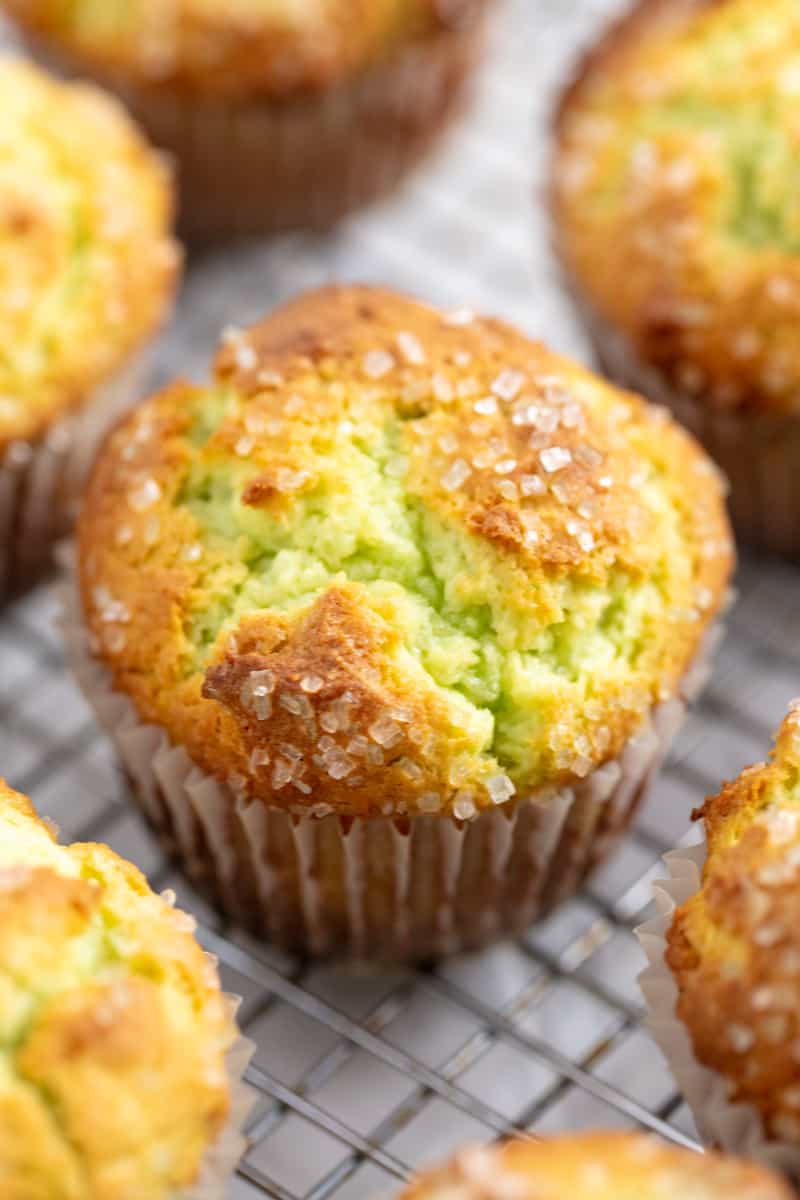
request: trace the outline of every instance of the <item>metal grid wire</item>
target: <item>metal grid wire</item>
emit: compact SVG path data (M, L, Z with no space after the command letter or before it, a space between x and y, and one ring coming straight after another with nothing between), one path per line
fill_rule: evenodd
M693 1145L694 1127L650 1039L640 1026L641 1002L634 978L643 964L631 928L645 916L661 853L686 836L691 807L744 764L762 756L800 677L800 611L797 573L789 567L750 561L740 570L740 597L710 686L680 737L668 764L623 848L580 895L522 938L426 971L361 972L298 962L227 927L175 874L126 802L111 754L64 670L54 618L58 603L52 585L26 598L0 620L0 770L72 839L102 839L144 867L156 888L171 887L199 919L203 942L219 956L225 987L243 995L242 1024L258 1047L247 1079L257 1098L250 1125L251 1147L230 1190L231 1200L253 1200L265 1194L285 1200L354 1200L392 1192L409 1173L465 1143L510 1131L643 1126L673 1141ZM445 304L467 304L506 316L565 351L584 356L585 347L562 297L546 249L546 222L532 200L546 162L546 124L553 93L581 42L591 38L619 0L509 0L501 5L493 52L471 113L431 165L387 204L358 217L332 237L297 237L207 256L192 264L176 324L160 349L156 377L201 371L221 325L247 321L298 290L335 278L385 281Z

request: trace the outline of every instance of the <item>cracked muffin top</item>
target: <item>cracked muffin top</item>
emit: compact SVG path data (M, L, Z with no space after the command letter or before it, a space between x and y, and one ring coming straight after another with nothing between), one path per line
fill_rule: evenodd
M560 108L553 196L560 246L578 289L599 315L623 333L637 353L684 391L719 409L800 412L800 352L796 334L800 310L800 167L797 101L800 94L800 22L794 0L643 0L588 56Z
M68 55L120 80L144 82L154 87L209 96L278 98L321 90L347 78L392 53L398 47L474 20L487 0L99 0L0 0L0 6L27 30Z
M800 1140L800 821L800 702L795 701L779 732L771 761L750 767L700 809L709 843L701 890L678 910L669 933L667 960L679 987L678 1013L690 1032L697 1058L728 1079L731 1099L756 1106L768 1136L795 1144Z
M250 331L228 330L209 384L177 383L144 405L111 435L95 467L79 528L80 583L92 647L144 721L158 723L204 769L269 804L350 816L448 811L465 820L484 807L551 785L567 786L618 755L656 703L675 695L726 592L732 552L719 478L703 451L663 413L553 354L504 324L462 312L446 314L387 291L348 287L322 290L289 303Z
M0 1172L3 1200L173 1200L179 1189L194 1183L203 1159L227 1119L230 1100L224 1058L237 1036L213 966L193 937L191 919L151 892L139 870L102 845L59 845L26 799L0 783Z
M150 149L120 106L93 87L61 83L20 59L0 58L0 455L9 442L39 435L55 417L81 404L92 390L109 378L163 319L173 291L180 256L170 236L172 197L170 178L160 158Z
M567 1195L577 1200L696 1200L725 1200L733 1194L741 1200L789 1200L793 1193L783 1179L757 1165L711 1153L701 1155L640 1134L610 1133L589 1133L531 1140L517 1140L490 1147L466 1149L445 1166L427 1173L406 1189L402 1200L563 1200Z

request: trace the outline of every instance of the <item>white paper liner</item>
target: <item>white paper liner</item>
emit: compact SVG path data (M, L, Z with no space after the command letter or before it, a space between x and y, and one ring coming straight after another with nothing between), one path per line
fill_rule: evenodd
M164 729L142 723L130 699L114 691L109 672L92 654L73 574L65 593L64 631L69 663L97 718L113 740L137 799L168 849L179 856L190 878L242 924L290 950L393 962L429 958L479 946L498 934L521 932L556 903L575 892L588 872L605 858L629 824L687 709L708 674L710 655L720 635L719 627L711 628L678 697L658 705L616 761L604 764L572 789L546 789L531 798L486 811L464 825L444 815L417 817L404 822L382 817L342 822L338 816L295 815L245 799L228 785L199 771L183 748L172 745Z
M751 545L792 558L800 558L800 420L796 414L724 412L676 387L663 373L645 362L626 336L606 322L580 294L575 283L568 279L568 287L592 339L599 362L605 373L618 382L667 407L701 443L719 467L730 485L729 505L732 521L740 537Z
M318 95L285 100L227 100L217 97L182 96L154 86L137 85L108 73L97 73L98 82L118 94L157 145L173 154L178 166L181 198L180 231L185 237L201 240L302 228L326 228L349 212L387 193L427 150L462 105L467 82L479 60L485 40L485 23L481 17L461 29L444 30L403 48L370 69ZM92 65L76 60L33 36L26 38L33 54L44 64L65 74L92 75Z
M56 421L40 440L12 442L0 456L0 604L34 583L50 566L54 545L70 529L83 485L97 449L106 432L138 399L148 359L146 354L140 354L130 361L122 370L83 401L80 409Z
M800 1177L800 1146L777 1141L766 1136L759 1111L750 1105L729 1100L729 1086L724 1076L706 1067L695 1058L689 1032L677 1015L678 987L666 962L667 937L676 909L700 890L703 865L706 859L706 845L705 840L698 845L677 849L663 857L670 876L654 884L654 893L659 915L635 930L649 964L638 979L647 1009L646 1024L663 1054L692 1112L701 1138L706 1144L750 1158Z
M254 1043L240 1035L236 1040L226 1056L226 1067L230 1088L230 1111L228 1121L215 1143L206 1154L198 1180L190 1188L181 1190L175 1200L225 1200L227 1184L235 1170L246 1148L246 1139L243 1132L245 1123L254 1104L255 1096L244 1083L243 1076L255 1049ZM234 1021L241 1001L239 997L227 993L223 995L231 1020Z

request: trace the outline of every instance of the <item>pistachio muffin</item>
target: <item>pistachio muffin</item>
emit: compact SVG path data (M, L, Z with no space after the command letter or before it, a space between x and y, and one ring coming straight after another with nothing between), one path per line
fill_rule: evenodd
M730 478L732 515L742 537L756 545L796 557L800 552L800 269L800 212L797 205L797 146L796 101L800 84L800 27L794 0L644 0L589 53L559 109L553 195L557 242L575 294L587 318L600 358L610 375L669 405L703 442Z
M731 1149L734 1143L768 1150L797 1171L800 1165L800 882L800 702L795 702L780 730L770 761L749 768L712 798L696 814L704 823L705 845L701 850L702 877L681 869L686 894L674 893L680 904L667 920L652 957L660 955L668 973L670 1010L663 1014L666 1038L662 1043L686 1092L700 1127L710 1139ZM738 1121L730 1121L729 1106L738 1105ZM678 1024L682 1035L677 1037L669 1022ZM645 980L646 994L655 993Z
M101 844L58 845L27 799L0 783L0 1027L3 1047L0 1080L0 1172L4 1200L169 1200L190 1195L208 1153L223 1131L231 1101L225 1059L237 1035L214 968L193 937L191 919L151 892L141 872Z
M473 1147L463 1151L444 1166L424 1174L406 1189L401 1200L563 1200L567 1196L580 1200L727 1200L733 1194L741 1200L790 1200L795 1193L781 1177L751 1163L714 1154L703 1155L669 1145L643 1134L595 1132L533 1140L514 1140L489 1147Z
M80 617L89 640L75 651L77 670L100 716L112 730L151 817L175 839L195 876L208 879L237 916L291 945L402 958L477 943L497 929L519 928L578 882L626 825L663 742L696 682L694 668L727 591L732 547L716 470L695 443L667 417L499 323L436 310L384 290L329 288L291 302L250 331L228 330L208 384L177 383L140 408L109 439L93 473L79 530ZM128 735L133 720L163 732L163 745L182 748L185 782L174 757L157 766ZM216 785L198 793L191 765Z
M125 4L99 4L92 0L2 0L0 7L17 19L35 49L64 70L91 75L123 97L157 143L172 152L180 168L183 233L197 239L272 232L279 229L329 226L349 211L389 191L426 151L459 108L483 42L484 12L491 0L234 0L130 0Z
M68 527L70 511L92 454L105 429L134 399L139 352L166 315L176 281L178 254L170 237L171 185L166 170L119 107L92 87L60 84L22 60L0 59L0 599L30 582L48 562L52 544Z

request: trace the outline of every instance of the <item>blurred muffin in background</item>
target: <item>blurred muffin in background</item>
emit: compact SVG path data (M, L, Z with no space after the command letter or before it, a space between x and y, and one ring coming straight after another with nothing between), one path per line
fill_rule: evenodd
M613 377L666 404L702 440L730 480L732 517L743 540L796 558L800 553L800 306L800 126L796 115L800 84L800 24L796 0L644 0L587 55L558 113L553 198L557 242L574 292L586 316L602 363Z
M92 0L4 0L0 6L17 19L33 45L50 62L70 72L92 76L122 96L157 144L173 153L180 171L181 229L190 238L206 239L330 225L348 212L388 192L431 145L459 107L484 41L485 12L492 0L271 0L129 0L124 4L99 4Z
M791 1200L794 1192L780 1176L741 1159L698 1153L668 1145L644 1134L594 1132L529 1140L513 1140L503 1144L465 1149L442 1167L426 1172L403 1192L401 1200L566 1200L690 1200Z
M249 331L228 330L211 380L200 387L179 382L144 405L110 436L95 468L79 531L80 605L70 639L75 669L101 721L111 731L141 804L197 880L239 920L295 949L387 959L422 958L480 944L501 932L520 929L573 890L622 834L699 681L732 566L730 535L716 470L695 442L662 412L571 364L499 321L447 314L387 291L349 286L301 296Z
M138 869L101 844L58 845L27 799L0 783L0 1172L3 1200L185 1200L221 1194L224 1176L232 1171L242 1140L226 1128L238 1103L235 1059L241 1044L231 1013L231 1000L221 995L216 968L192 935L192 919L152 892Z
M171 236L172 190L168 172L119 105L93 87L62 84L21 59L0 59L0 601L29 584L48 566L53 542L66 531L92 454L107 427L133 402L142 368L141 350L170 310L180 258Z

